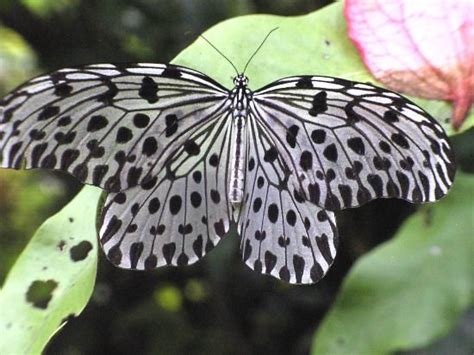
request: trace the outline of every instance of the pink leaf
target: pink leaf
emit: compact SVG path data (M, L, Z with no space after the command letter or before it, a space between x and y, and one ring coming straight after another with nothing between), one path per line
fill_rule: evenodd
M452 124L456 129L461 126L474 101L474 0L345 0L345 14L348 25L350 37L358 49L366 66L375 78L391 89L411 95L432 99L439 99L452 101L454 105Z

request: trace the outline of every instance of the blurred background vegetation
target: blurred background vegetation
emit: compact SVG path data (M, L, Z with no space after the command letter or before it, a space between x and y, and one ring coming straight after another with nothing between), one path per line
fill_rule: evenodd
M391 238L404 219L415 211L415 207L403 201L387 200L374 202L358 209L345 211L337 216L342 240L335 263L321 283L311 286L292 286L250 271L240 260L237 238L227 238L202 261L192 266L178 269L160 269L153 273L134 272L115 269L103 257L100 262L96 287L90 303L80 317L71 319L49 345L45 354L117 353L193 354L304 354L309 351L315 330L333 302L343 279L356 259L377 245ZM266 13L284 15L304 14L322 7L332 1L288 0L172 0L0 0L0 96L34 75L63 67L87 63L114 62L168 62L207 28L225 19L251 13ZM65 205L81 187L76 181L62 174L42 171L19 172L1 170L0 175L0 284L4 281L7 272L38 226L49 216ZM469 313L448 337L416 354L442 354L457 347L462 351L471 345L468 332L472 331L474 314ZM472 131L453 139L461 169L474 173L474 135Z

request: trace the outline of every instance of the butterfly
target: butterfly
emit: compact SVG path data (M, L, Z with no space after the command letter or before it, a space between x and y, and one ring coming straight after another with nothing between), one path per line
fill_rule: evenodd
M236 70L233 89L229 90L203 73L177 65L140 63L123 65L99 64L63 69L32 79L0 100L0 166L6 168L45 168L68 172L84 183L98 186L108 192L100 220L99 238L106 256L114 265L129 269L148 270L167 265L189 265L201 259L228 233L232 222L236 222L243 260L250 268L291 283L314 283L322 278L334 260L338 244L335 211L359 206L377 198L400 198L415 203L435 201L447 193L454 179L453 153L443 128L425 111L397 93L368 84L319 75L304 75L283 78L254 91L248 87L248 77Z

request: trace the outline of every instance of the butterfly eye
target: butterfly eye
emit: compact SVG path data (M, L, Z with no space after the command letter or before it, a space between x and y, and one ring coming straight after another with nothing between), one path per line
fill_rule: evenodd
M236 87L245 86L247 85L249 80L247 79L249 78L242 74L235 77L234 76L233 82Z

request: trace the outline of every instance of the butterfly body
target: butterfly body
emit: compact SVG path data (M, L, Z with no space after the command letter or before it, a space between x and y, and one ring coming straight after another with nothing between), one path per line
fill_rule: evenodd
M234 89L229 90L204 74L188 68L173 65L140 63L124 65L100 64L64 69L31 80L0 100L0 166L7 168L46 168L67 171L82 182L101 187L109 193L102 212L99 234L102 249L113 264L123 268L148 270L167 265L184 265L194 263L205 255L228 233L231 223L236 223L241 240L241 251L244 262L253 269L292 283L313 283L321 279L334 260L338 243L335 211L359 206L377 198L400 198L417 203L435 201L446 194L454 178L453 153L443 129L429 114L399 94L367 84L329 77L308 75L283 78L252 92L247 86L249 80L243 75L235 76Z
M234 82L235 88L231 91L230 98L232 101L231 107L232 111L233 128L232 149L229 190L229 201L236 209L240 207L243 199L246 156L247 149L246 144L247 130L246 132L249 109L249 103L252 99L252 93L248 88L248 79L245 75L241 74L235 77Z

